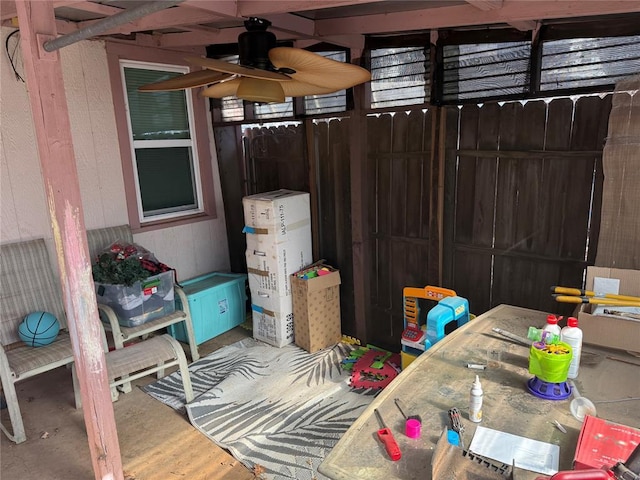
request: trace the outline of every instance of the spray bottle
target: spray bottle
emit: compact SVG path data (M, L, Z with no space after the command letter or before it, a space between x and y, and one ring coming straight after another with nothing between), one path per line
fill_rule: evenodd
M482 412L483 392L481 384L478 375L476 375L475 380L472 386L470 394L469 419L473 422L481 422L482 418Z

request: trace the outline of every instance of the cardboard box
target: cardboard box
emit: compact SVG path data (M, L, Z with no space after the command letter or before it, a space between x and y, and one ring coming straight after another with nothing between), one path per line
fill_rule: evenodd
M252 304L253 334L254 338L279 348L294 342L293 319L293 310L277 311L271 311Z
M639 351L640 339L640 321L629 318L613 317L602 315L592 315L593 309L597 305L583 304L578 308L578 316L579 326L583 332L583 342L611 348L634 351ZM587 269L586 290L593 290L594 277L615 278L620 280L619 294L623 295L640 296L640 271L589 266ZM610 307L615 310L615 305Z
M272 235L276 243L288 241L291 233L301 228L307 228L310 232L310 193L287 190L282 190L256 194L242 198L245 222L244 233Z
M286 296L291 295L290 275L310 264L312 260L312 248L310 231L308 237L303 234L300 241L296 241L272 244L263 243L252 235L247 236L247 244L246 258L250 291L255 294L266 293L272 296ZM248 248L252 246L258 248Z
M126 327L135 327L147 322L170 314L175 311L174 290L174 274L172 270L148 277L145 281L139 281L130 286L95 282L96 296L98 303L110 306L114 311L118 319L119 324Z
M640 443L640 430L620 424L609 422L603 419L587 415L581 429L574 458L574 469L578 470L585 469L593 469L610 468L619 462L626 462L636 446Z
M251 291L251 303L268 311L276 311L280 312L287 311L293 311L292 295L281 296L268 290L258 290L256 291Z
M291 282L293 297L294 327L294 338L297 345L311 353L335 344L341 340L341 327L339 286L341 282L339 271L326 265L319 265L301 271L291 277ZM330 273L306 279L301 276L305 273L316 270L323 267L327 268Z

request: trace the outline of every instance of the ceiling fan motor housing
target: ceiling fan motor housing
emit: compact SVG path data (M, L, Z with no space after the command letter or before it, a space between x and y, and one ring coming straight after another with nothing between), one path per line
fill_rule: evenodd
M240 65L252 67L267 70L275 71L274 67L270 61L268 55L269 50L276 46L276 35L265 30L272 24L268 20L256 18L251 18L243 22L247 31L242 33L238 37L239 59Z

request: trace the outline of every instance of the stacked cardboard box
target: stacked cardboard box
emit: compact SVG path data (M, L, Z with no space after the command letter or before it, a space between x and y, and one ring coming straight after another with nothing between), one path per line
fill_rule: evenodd
M247 245L246 256L249 286L251 295L254 338L278 347L292 343L294 338L292 295L290 276L312 262L312 247L310 213L310 199L308 193L288 190L279 190L243 197L243 204Z

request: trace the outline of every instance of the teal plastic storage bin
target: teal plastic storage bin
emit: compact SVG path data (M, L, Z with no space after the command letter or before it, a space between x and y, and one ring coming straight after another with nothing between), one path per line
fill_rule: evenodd
M247 274L219 273L210 273L181 283L188 300L194 331L196 343L201 344L243 323L246 318L246 288ZM168 326L169 334L180 341L187 343L188 341L183 323Z

